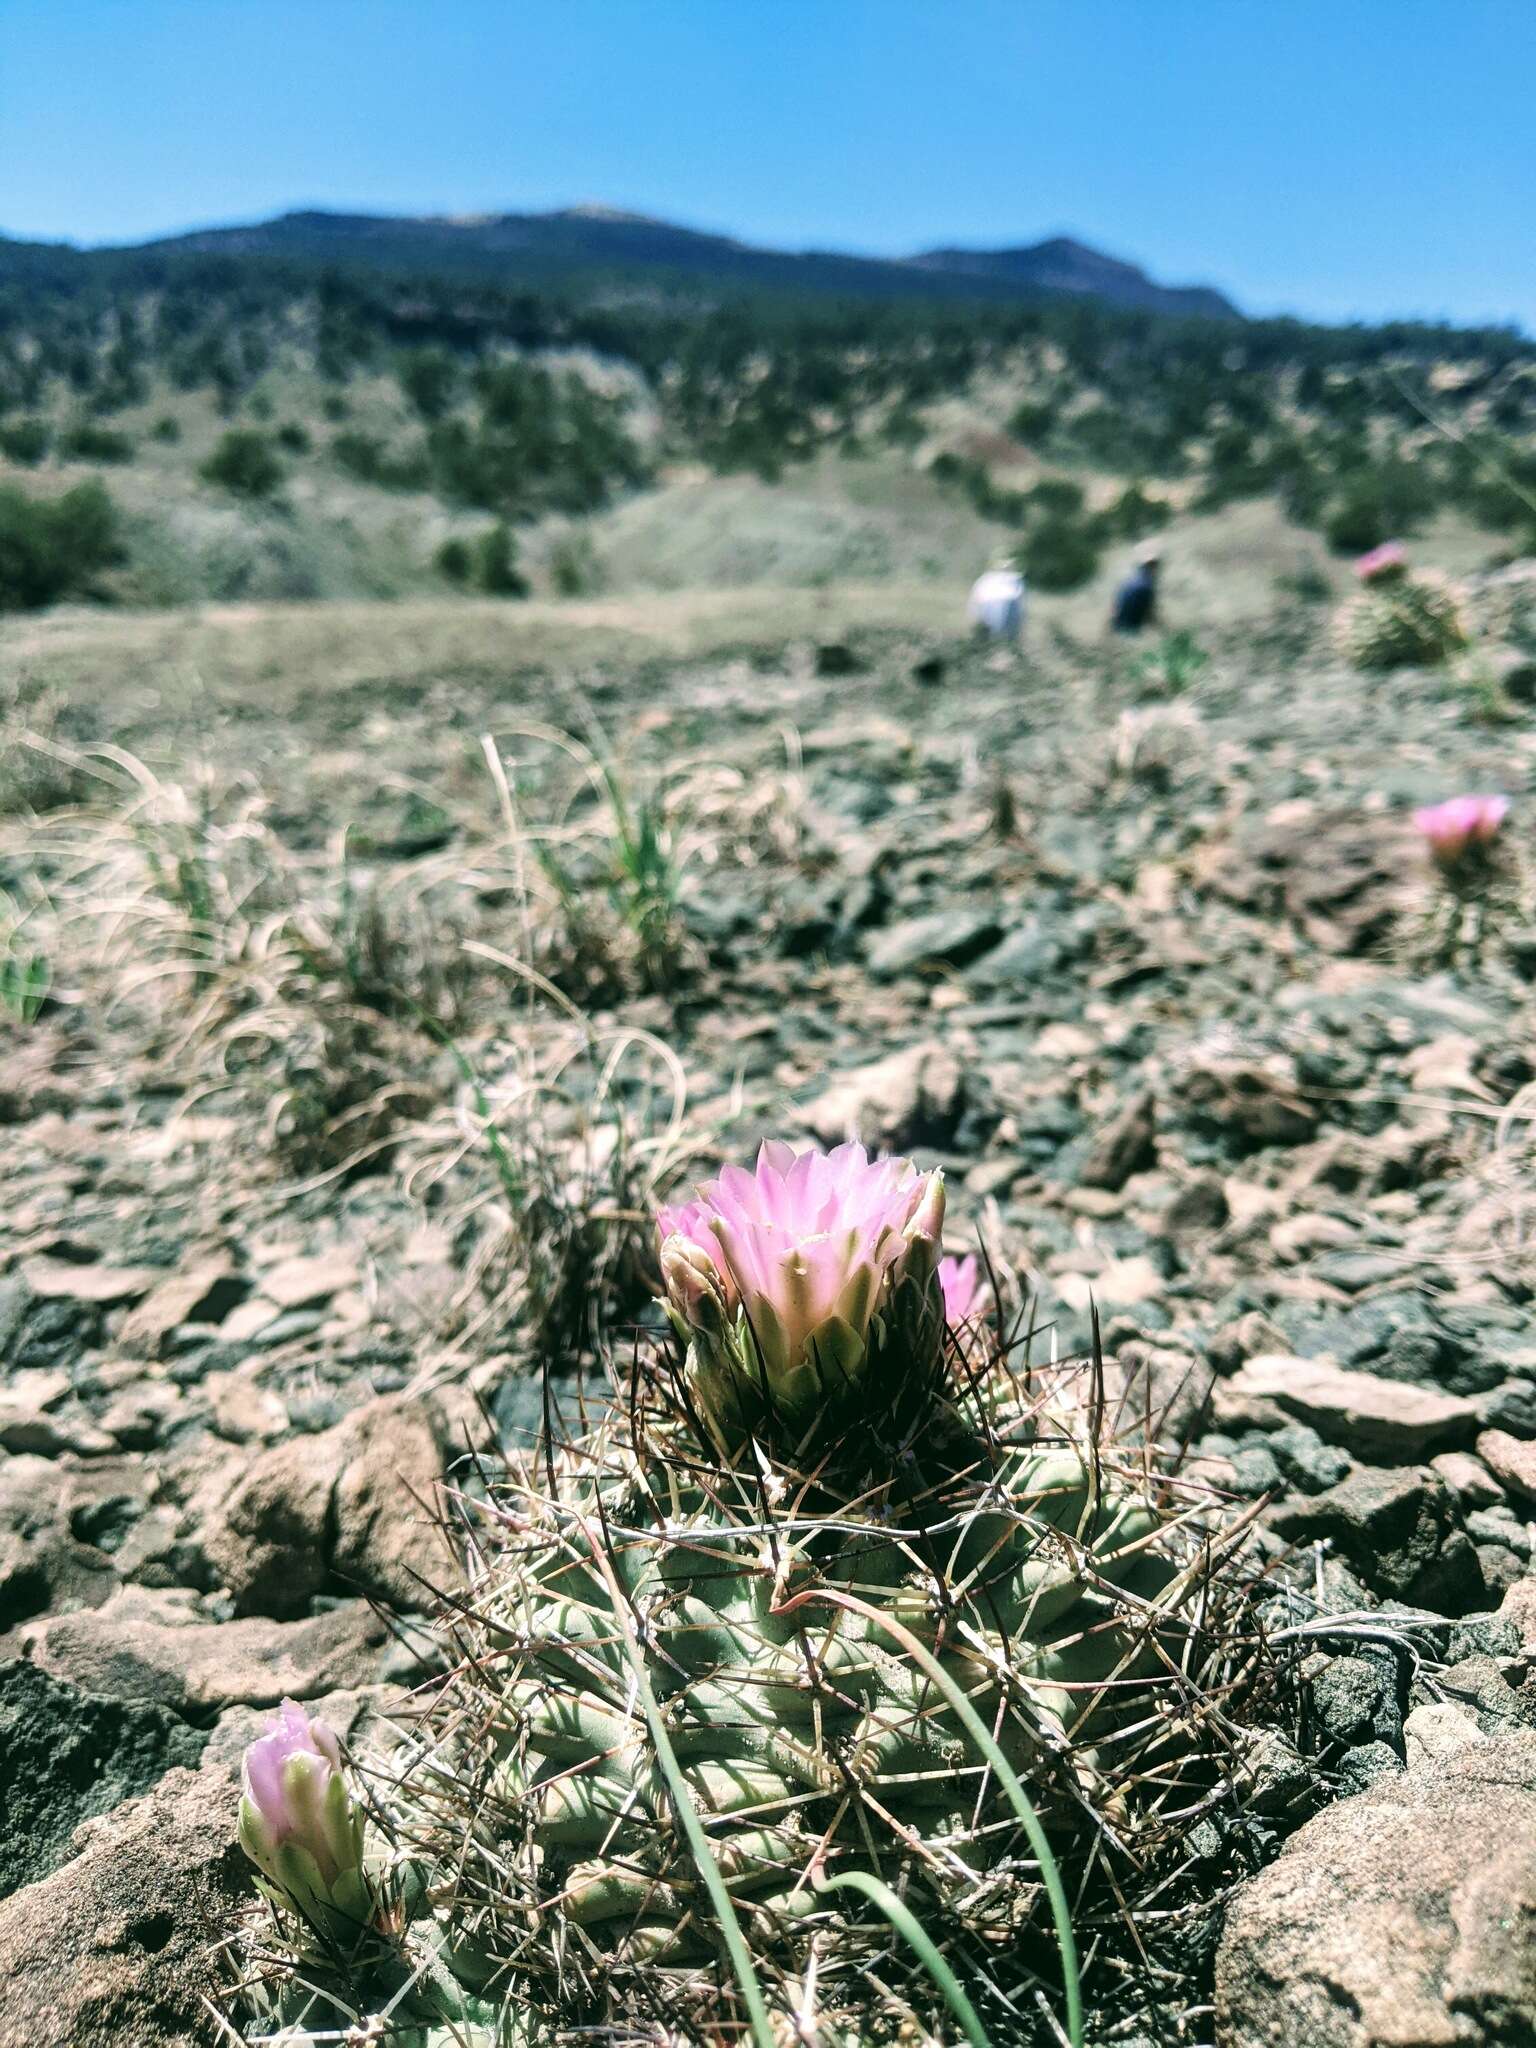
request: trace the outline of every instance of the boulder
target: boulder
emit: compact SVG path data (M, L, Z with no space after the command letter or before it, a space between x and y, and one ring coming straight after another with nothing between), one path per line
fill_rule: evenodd
M226 1983L214 1945L249 1886L248 1868L233 1836L239 1779L227 1760L198 1770L173 1768L148 1796L91 1825L74 1860L0 1904L0 2048L148 2048L201 2048L211 2038L207 2004L222 1997Z
M1270 1522L1279 1534L1300 1544L1324 1540L1377 1596L1431 1606L1454 1617L1483 1602L1485 1591L1475 1551L1458 1523L1455 1499L1438 1475L1427 1469L1384 1470L1362 1466L1336 1485L1310 1498L1289 1501L1271 1511Z
M0 1897L44 1877L64 1859L72 1832L81 1823L143 1793L173 1767L195 1765L207 1740L206 1733L189 1727L163 1706L87 1694L24 1660L0 1662Z
M327 1583L331 1499L338 1475L336 1431L280 1441L254 1458L242 1477L208 1514L201 1530L202 1547L217 1581L229 1591L239 1614L265 1614L286 1619L306 1613L312 1598Z
M1228 1914L1216 1966L1216 2034L1224 2048L1513 2048L1536 2038L1536 1732L1521 1730L1480 1741L1453 1743L1406 1773L1383 1776L1358 1795L1332 1806L1301 1827L1276 1862L1241 1890Z
M1327 1441L1341 1444L1363 1458L1419 1462L1439 1450L1467 1445L1477 1433L1478 1411L1474 1400L1339 1367L1322 1359L1269 1354L1250 1358L1216 1390L1214 1415L1218 1427L1262 1425L1267 1411L1308 1423Z
M233 1704L272 1706L286 1696L304 1700L341 1688L373 1683L388 1630L365 1604L351 1601L306 1620L284 1622L257 1616L220 1623L203 1620L185 1595L129 1587L99 1609L32 1622L19 1633L37 1665L48 1674L102 1697L158 1703L185 1717L203 1718Z
M800 1112L800 1120L823 1144L835 1145L853 1136L870 1145L904 1151L916 1145L944 1145L953 1138L964 1102L964 1075L955 1054L936 1042L925 1042L899 1050L878 1061L837 1074L822 1094Z
M333 1493L331 1571L348 1586L398 1608L421 1610L436 1605L432 1587L441 1583L451 1560L434 1518L434 1496L449 1464L467 1448L462 1431L455 1435L455 1411L440 1401L385 1397L370 1403L344 1426L346 1455Z
M433 1497L447 1467L464 1448L462 1410L446 1397L383 1396L319 1435L286 1439L257 1454L231 1491L203 1506L202 1544L212 1570L231 1595L238 1613L290 1618L303 1614L322 1590L354 1591L414 1610L434 1604L426 1585L441 1577L447 1556L432 1520Z
M238 1707L222 1714L210 1735L185 1736L203 1748L198 1768L173 1767L145 1795L75 1828L63 1866L0 1903L0 2048L203 2048L218 2037L209 2009L227 2005L230 1979L218 1945L252 1890L251 1868L235 1842L240 1763L245 1748L265 1727L265 1716ZM389 1696L372 1688L326 1693L313 1709L351 1745Z

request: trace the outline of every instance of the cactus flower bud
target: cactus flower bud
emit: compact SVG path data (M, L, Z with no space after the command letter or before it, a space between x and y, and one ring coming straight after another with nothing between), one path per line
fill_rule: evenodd
M941 1173L923 1174L906 1159L870 1160L861 1144L846 1144L829 1153L765 1141L753 1172L730 1165L688 1205L662 1210L658 1219L667 1311L690 1346L690 1383L704 1418L719 1441L734 1447L753 1435L775 1434L792 1445L815 1429L833 1433L860 1418L873 1422L931 1387L941 1354L942 1307L936 1271L945 1200Z
M363 1820L346 1784L337 1736L324 1722L310 1719L301 1706L285 1698L267 1733L249 1745L244 1756L238 1837L243 1850L268 1881L268 1894L293 1907L312 1926L334 1938L354 1938L370 1922L374 1903L363 1869Z

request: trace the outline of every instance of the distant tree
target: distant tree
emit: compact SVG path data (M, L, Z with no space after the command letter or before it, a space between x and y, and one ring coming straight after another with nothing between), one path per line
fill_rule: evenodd
M287 452L301 456L309 453L313 445L312 436L302 422L288 418L277 427L274 438L279 446Z
M78 460L111 463L123 463L132 460L135 445L128 436L84 418L69 426L59 437L58 450L61 456Z
M1104 529L1111 538L1136 540L1161 529L1172 518L1172 508L1166 499L1150 495L1138 484L1132 484L1125 489L1103 514Z
M468 542L456 535L445 540L437 551L434 560L438 572L448 581L458 587L467 586L474 572L475 558Z
M1018 550L1017 562L1030 586L1043 592L1064 593L1079 588L1093 577L1099 564L1099 539L1085 522L1054 513L1033 526Z
M499 522L480 537L475 550L475 572L478 586L490 596L525 597L529 587L518 569L516 543L506 523Z
M231 429L224 434L198 472L203 479L236 495L254 500L269 498L284 480L285 473L266 434L257 429Z
M32 498L14 487L0 487L0 610L35 610L68 595L88 594L98 573L121 558L116 510L102 485L92 480L53 500Z
M23 417L0 426L0 454L22 466L35 467L45 459L52 444L52 429L44 419L33 417Z
M460 367L446 351L438 348L423 347L406 351L398 360L397 373L402 390L422 419L431 422L442 418L452 406L460 383Z

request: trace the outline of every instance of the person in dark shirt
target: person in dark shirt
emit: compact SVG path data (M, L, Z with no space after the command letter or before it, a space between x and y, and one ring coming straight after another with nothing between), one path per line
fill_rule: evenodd
M1115 595L1112 622L1115 632L1135 633L1156 620L1157 582L1159 558L1156 553L1150 552L1141 557L1131 575L1119 585Z

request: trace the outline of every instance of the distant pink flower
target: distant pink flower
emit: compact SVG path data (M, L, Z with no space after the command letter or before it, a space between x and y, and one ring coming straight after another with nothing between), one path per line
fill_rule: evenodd
M1404 574L1407 568L1407 552L1399 541L1388 541L1358 557L1353 564L1355 575L1363 583L1392 580Z
M1509 799L1501 795L1484 794L1460 796L1414 812L1414 825L1428 843L1432 856L1441 867L1453 868L1463 861L1471 849L1485 847L1497 837L1509 809Z
M988 1291L981 1277L978 1258L972 1254L960 1259L949 1255L940 1261L938 1273L943 1299L946 1323L952 1328L958 1328L979 1315L983 1309Z
M900 1294L900 1321L915 1345L930 1287L933 1354L937 1353L937 1293L934 1278L945 1204L942 1174L921 1172L906 1158L871 1160L862 1145L850 1142L826 1153L767 1140L752 1171L729 1164L688 1203L659 1211L660 1259L669 1314L692 1346L696 1380L712 1416L730 1421L760 1403L779 1416L810 1420L822 1399L845 1390L860 1376L879 1321L882 1357L897 1339L885 1320Z

